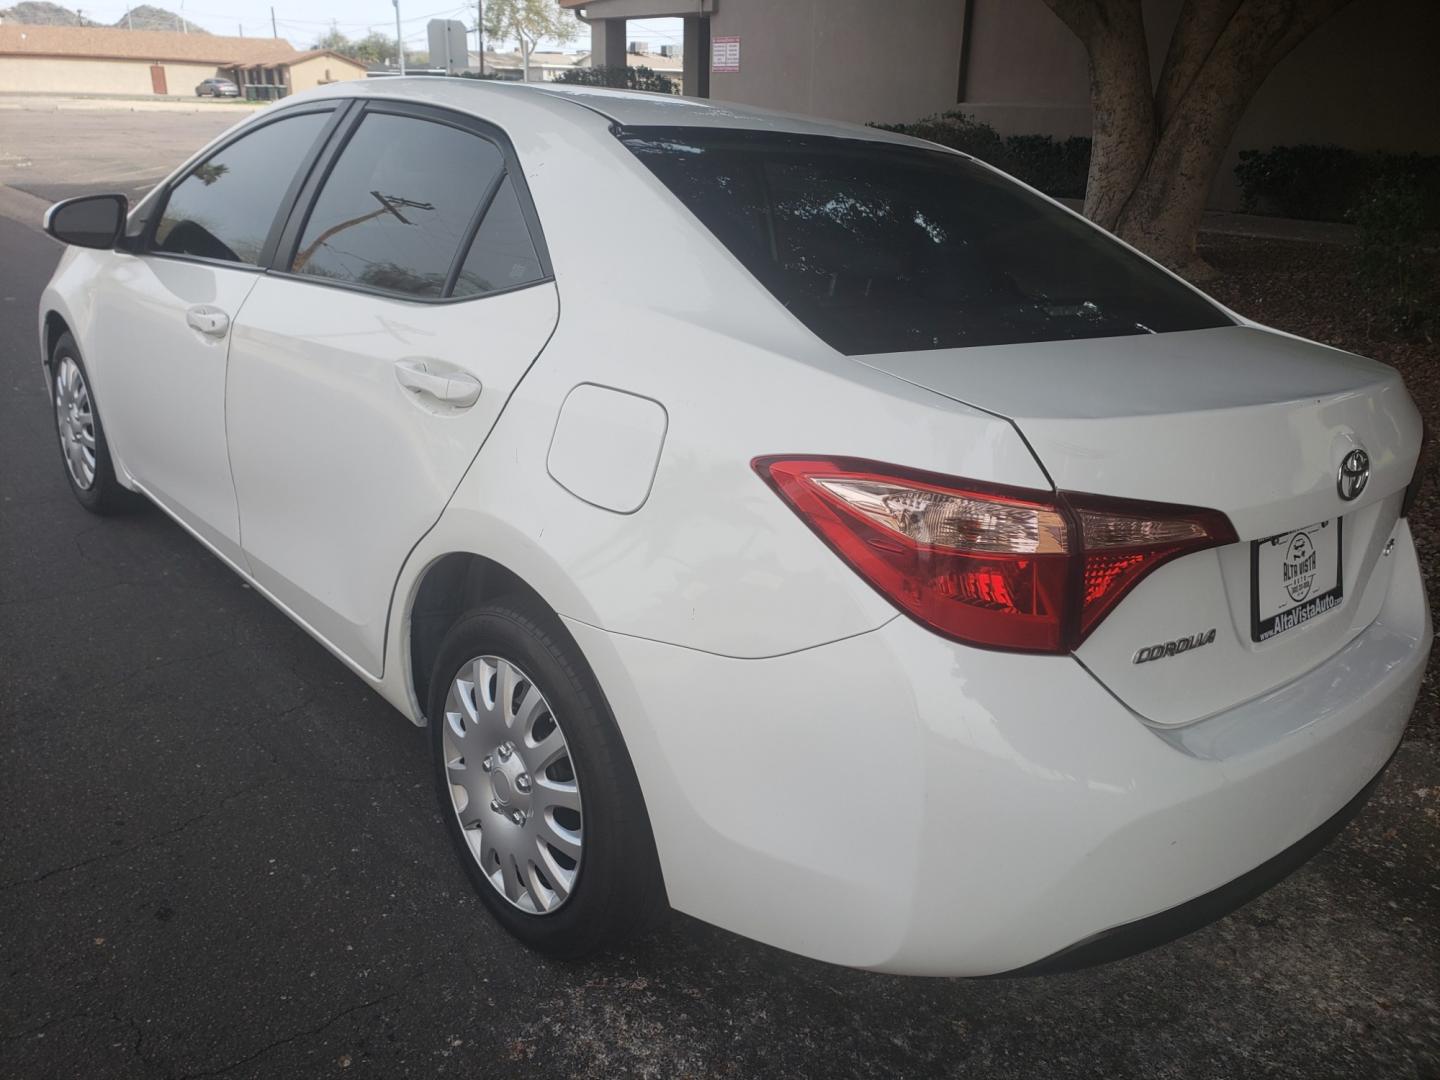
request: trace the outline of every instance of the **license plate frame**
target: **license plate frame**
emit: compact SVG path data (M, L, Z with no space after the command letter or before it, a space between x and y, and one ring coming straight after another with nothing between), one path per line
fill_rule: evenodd
M1251 542L1251 636L1254 643L1269 642L1283 634L1341 606L1343 602L1343 518L1339 516ZM1332 583L1328 567L1322 566L1333 553L1334 574ZM1313 568L1306 574L1307 559L1314 558ZM1266 573L1262 581L1262 563L1266 564ZM1262 605L1262 594L1268 602ZM1303 593L1295 600L1296 591Z

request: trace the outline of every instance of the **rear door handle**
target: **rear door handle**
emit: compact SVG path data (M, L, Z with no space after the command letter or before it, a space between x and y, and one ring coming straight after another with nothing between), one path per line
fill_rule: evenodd
M478 401L483 385L473 376L463 371L442 366L438 361L408 358L395 362L396 381L407 391L417 396L427 397L456 408L466 408Z
M193 329L206 336L220 338L226 336L230 323L229 316L222 310L211 305L195 305L186 311L186 323Z

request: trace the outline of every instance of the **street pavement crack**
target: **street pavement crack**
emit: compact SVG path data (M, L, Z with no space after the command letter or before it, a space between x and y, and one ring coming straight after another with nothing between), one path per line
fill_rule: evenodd
M272 778L247 785L223 797L205 811L188 818L172 827L150 835L129 846L117 850L100 853L72 863L49 869L31 877L11 880L0 885L0 892L24 886L37 884L57 875L70 872L98 862L106 861L128 854L153 843L175 836L211 816L229 803L268 785L275 783L278 778Z
M77 1019L88 1016L88 1010L82 1010L75 1012L53 1017L35 1026L11 1035L0 1036L0 1044L7 1044L20 1041L26 1038L42 1033L55 1026Z
M250 1063L279 1048L302 1039L317 1035L346 1017L382 1004L398 996L403 988L398 988L378 997L349 1007L329 1017L317 1025L288 1035L269 1043L245 1057L240 1058L216 1069L183 1074L178 1080L200 1080L225 1074ZM417 975L406 983L413 982L421 976Z

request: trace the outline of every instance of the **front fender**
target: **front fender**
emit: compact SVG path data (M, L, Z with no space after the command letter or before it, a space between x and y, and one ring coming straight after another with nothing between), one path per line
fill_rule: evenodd
M76 306L71 304L71 295L77 293L81 300L82 313L85 306L83 302L85 292L73 288L75 275L70 270L77 257L77 249L66 246L50 280L42 291L40 302L37 309L37 335L36 340L43 377L50 361L47 328L51 316L59 316L73 332L78 320ZM46 377L47 399L51 393L50 380ZM66 288L67 283L73 287Z

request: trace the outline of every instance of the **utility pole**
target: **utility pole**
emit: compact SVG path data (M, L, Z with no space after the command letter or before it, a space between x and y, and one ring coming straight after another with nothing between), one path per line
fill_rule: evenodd
M399 0L391 0L395 7L396 17L397 45L397 50L399 73L402 77L406 74L403 37L401 26L401 18L399 4Z
M278 39L278 31L276 27L276 20L274 7L270 6L270 13L272 25L272 37Z
M479 69L479 74L483 77L485 73L484 42L483 7L483 0L477 0L476 4L477 10L477 50Z
M131 9L127 7L125 14L126 26L128 30L133 30L133 23L131 15Z

